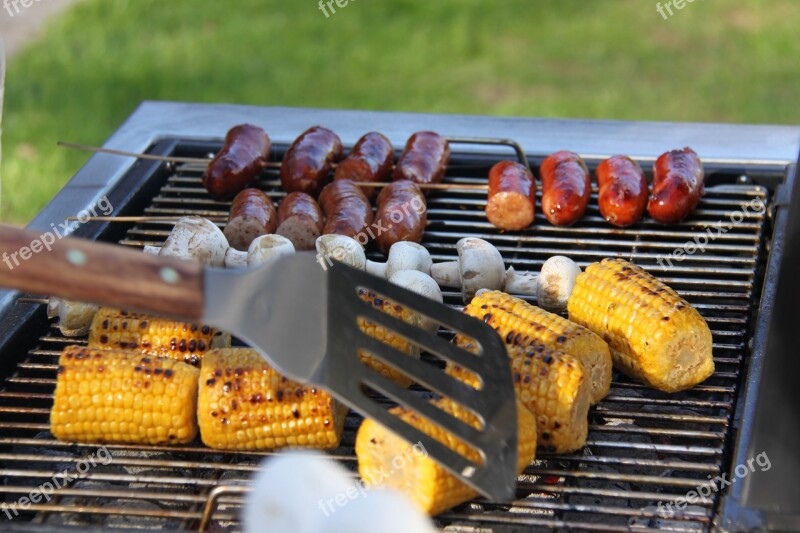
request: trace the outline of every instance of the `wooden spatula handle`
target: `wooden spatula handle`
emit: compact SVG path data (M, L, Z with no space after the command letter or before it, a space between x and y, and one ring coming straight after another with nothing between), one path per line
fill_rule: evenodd
M0 286L36 294L57 296L63 298L167 315L188 320L200 320L203 312L203 267L198 263L148 255L116 245L106 244L73 238L57 239L53 233L44 234L0 224Z

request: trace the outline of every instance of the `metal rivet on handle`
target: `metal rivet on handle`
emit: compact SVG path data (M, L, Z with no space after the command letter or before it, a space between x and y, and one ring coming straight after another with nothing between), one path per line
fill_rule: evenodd
M87 261L87 257L85 253L79 250L75 249L71 249L67 251L66 256L67 261L77 266L81 266L85 265Z
M163 267L160 271L160 275L163 281L169 284L174 284L178 282L180 278L180 276L176 270L170 267Z

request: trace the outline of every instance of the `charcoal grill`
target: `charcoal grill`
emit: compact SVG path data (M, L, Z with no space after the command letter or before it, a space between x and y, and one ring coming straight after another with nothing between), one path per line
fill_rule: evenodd
M792 451L798 440L798 393L787 378L798 365L789 354L791 323L779 315L796 289L786 261L796 252L800 196L794 188L800 128L512 119L146 102L108 141L105 147L187 157L204 157L219 149L226 129L245 120L263 126L274 140L273 159L278 161L294 136L315 123L333 128L350 147L366 130L380 130L399 148L413 131L430 128L449 136L510 138L518 142L535 168L546 154L565 147L583 154L592 168L604 157L623 152L648 165L665 149L690 145L703 157L708 177L707 193L689 221L665 227L648 220L625 230L611 228L598 214L595 191L586 217L570 229L550 226L539 212L533 227L521 233L499 233L484 218L485 191L437 191L430 195L425 245L437 262L454 259L456 240L470 234L497 244L508 264L520 270L537 270L550 255L567 254L583 267L604 257L621 256L641 265L680 292L705 316L713 332L716 372L707 382L687 392L670 395L652 391L616 373L609 396L591 411L588 446L576 454L539 458L519 477L516 500L506 506L477 500L436 517L444 531L527 531L533 529L608 531L674 531L741 530L771 527L800 529L800 496L797 489L798 459ZM33 503L10 517L0 509L0 527L7 531L87 531L168 529L188 531L237 531L239 510L259 461L268 454L211 451L198 444L176 447L109 445L112 463L93 467L53 495L52 501ZM17 303L18 294L0 294L0 502L14 503L65 469L72 470L99 447L58 442L47 432L57 357L64 345L85 340L64 339L47 321L44 306ZM203 167L96 154L30 225L44 231L108 195L116 215L204 216L223 224L229 203L212 200L199 184ZM115 223L92 222L78 226L75 235L137 247L162 244L172 225L167 222ZM766 450L774 468L758 471L666 518L656 507L688 492ZM516 155L506 146L455 144L447 181L482 184L493 162ZM741 220L680 261L659 260L717 223L728 224L741 213ZM342 447L329 454L354 471L353 441L360 417L348 416ZM257 185L279 199L277 170L267 169ZM460 294L446 292L446 303L460 305ZM753 210L753 199L761 200L767 209Z

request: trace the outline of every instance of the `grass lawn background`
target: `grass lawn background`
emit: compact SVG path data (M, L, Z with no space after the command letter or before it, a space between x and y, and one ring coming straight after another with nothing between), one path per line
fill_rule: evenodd
M327 20L313 0L85 0L51 22L38 40L16 55L8 64L3 136L1 220L22 223L28 221L66 182L88 155L55 147L57 139L99 145L143 99L505 115L656 120L800 124L800 0L697 0L664 21L651 0L353 0Z

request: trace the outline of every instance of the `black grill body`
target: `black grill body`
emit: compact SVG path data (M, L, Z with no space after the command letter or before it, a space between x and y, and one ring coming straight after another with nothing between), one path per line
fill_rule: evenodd
M533 226L521 233L500 234L484 217L485 192L436 191L430 195L425 245L437 261L454 260L456 240L472 235L492 241L515 270L537 270L552 254L570 255L581 267L605 257L621 256L642 266L680 292L704 315L714 334L715 375L691 391L669 395L650 390L616 373L609 397L590 411L590 440L582 451L566 456L540 456L519 479L516 500L506 506L476 501L441 515L436 522L448 531L516 531L550 528L588 531L749 529L753 527L797 527L800 507L795 476L800 470L794 449L800 416L797 387L791 385L797 358L789 359L793 292L798 287L788 262L797 249L800 198L793 189L800 132L797 128L555 121L157 103L145 103L105 146L164 155L204 157L219 149L226 129L243 121L262 125L274 139L273 159L278 162L292 138L315 123L333 128L350 147L361 134L374 129L386 133L399 149L414 130L433 129L447 136L512 138L521 145L535 170L546 154L565 147L583 154L593 169L603 157L622 152L641 159L644 167L664 150L691 144L704 159L708 191L689 221L665 227L649 220L623 230L612 228L599 215L594 191L586 217L570 228L551 227L538 212ZM10 520L0 511L0 519L10 530L160 529L234 531L248 480L265 455L210 451L199 443L183 447L108 446L114 461L94 469L59 492L50 502L33 505ZM42 306L17 304L15 294L0 292L0 501L14 502L63 469L72 467L99 448L57 442L47 431L58 353L68 342L48 323ZM211 199L199 184L203 166L132 160L96 154L31 225L45 230L107 195L116 215L204 216L223 224L230 204ZM75 235L138 247L162 243L172 223L152 222L129 224L93 222L77 226ZM475 144L454 147L447 182L484 183L491 164L516 155L505 147ZM737 466L764 451L774 468L754 471L729 487L711 487L709 478L735 475ZM350 469L356 468L352 446L360 417L349 415L342 447L333 454ZM709 493L670 516L659 507L703 485ZM268 168L257 184L278 202L282 196L276 170ZM698 235L709 235L708 243L679 259L663 260L674 251L702 241ZM461 305L460 293L445 292L446 303ZM767 148L762 141L766 134L774 142Z

